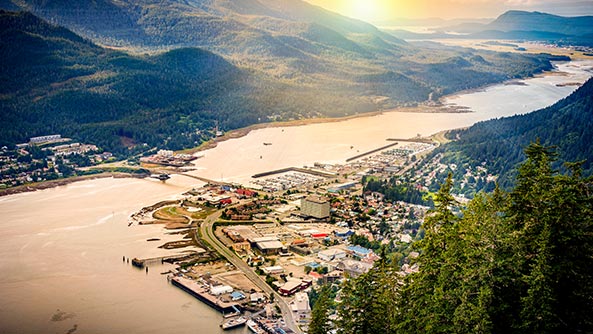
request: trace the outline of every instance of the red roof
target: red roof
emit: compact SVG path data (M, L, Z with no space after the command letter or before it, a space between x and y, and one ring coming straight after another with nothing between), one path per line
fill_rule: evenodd
M238 194L250 197L255 196L256 193L255 192L248 189L240 188L241 189L237 189L236 192Z
M314 238L323 238L328 237L328 233L313 233L310 235Z

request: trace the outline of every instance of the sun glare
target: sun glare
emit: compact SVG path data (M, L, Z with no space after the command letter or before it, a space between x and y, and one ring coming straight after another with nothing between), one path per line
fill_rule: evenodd
M366 21L372 21L378 19L381 13L378 2L374 0L352 0L347 2L349 7L348 12L350 13L349 16Z

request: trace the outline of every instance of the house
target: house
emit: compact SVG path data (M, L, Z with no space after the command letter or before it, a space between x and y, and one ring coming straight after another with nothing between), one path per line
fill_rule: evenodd
M372 268L372 264L354 260L349 260L347 259L340 262L336 265L336 269L341 271L351 277L355 278L367 272Z
M237 197L242 198L246 198L257 197L258 193L248 189L240 188L236 190Z
M356 245L352 246L348 246L347 249L348 254L352 255L355 258L361 259L367 257L371 252L372 254L372 250Z

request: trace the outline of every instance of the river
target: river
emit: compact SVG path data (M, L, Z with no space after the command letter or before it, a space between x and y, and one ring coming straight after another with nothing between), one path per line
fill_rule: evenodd
M40 191L0 197L0 296L0 333L115 333L221 333L219 314L180 290L168 284L161 272L168 271L167 265L151 267L148 274L122 261L122 257L150 257L168 253L156 248L158 244L175 239L158 226L127 226L129 215L144 206L166 199L175 198L190 187L202 185L194 179L176 175L165 183L150 179L96 179ZM593 61L558 64L558 70L566 74L545 76L524 80L522 85L498 85L448 98L445 102L467 106L476 112L452 114L432 114L388 112L377 116L356 118L341 122L256 130L244 137L223 142L213 149L203 152L204 157L196 161L196 175L217 180L247 182L254 173L290 166L311 165L315 162L338 163L356 154L385 145L386 138L408 138L419 134L428 135L442 130L467 126L481 120L527 112L552 104L575 90L575 86L556 86L563 83L583 82L592 75ZM244 328L232 332L246 333L248 329ZM158 242L147 242L151 238L161 238Z

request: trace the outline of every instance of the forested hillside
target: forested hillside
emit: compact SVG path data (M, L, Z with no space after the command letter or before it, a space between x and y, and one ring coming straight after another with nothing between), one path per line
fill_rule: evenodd
M255 108L249 108L249 102L240 112L233 108L233 99L245 99L239 95L253 79L220 57L199 49L181 49L154 56L134 56L101 48L63 28L47 24L31 14L24 13L0 12L0 75L2 84L0 88L1 128L0 142L4 145L25 141L32 136L55 133L97 144L104 148L121 152L126 149L123 144L147 143L151 145L166 143L173 148L184 147L202 139L196 130L212 128L221 115L222 109L226 112L224 124L235 127L253 123L261 116ZM220 106L221 111L213 110L213 106Z
M442 155L441 162L463 166L467 164L474 166L483 166L492 174L499 175L498 183L502 187L508 189L512 186L515 175L516 165L525 159L523 150L528 144L539 140L542 145L556 145L560 161L585 161L582 167L584 175L591 175L593 171L593 147L590 142L593 137L593 79L590 80L568 97L547 108L527 114L477 123L468 129L449 132L448 136L454 141L439 148L433 152L433 156ZM562 168L557 163L554 168Z

